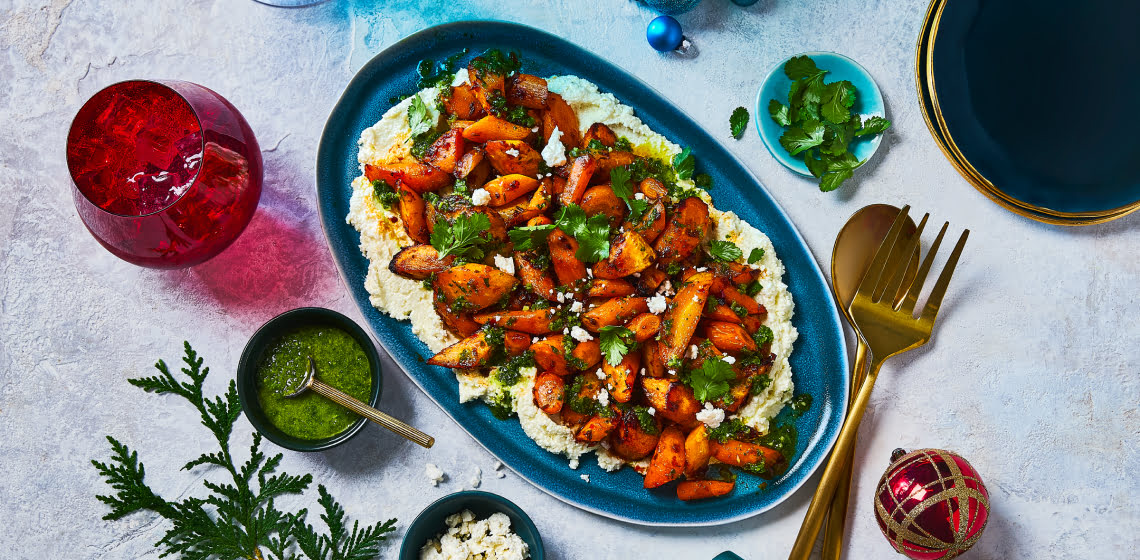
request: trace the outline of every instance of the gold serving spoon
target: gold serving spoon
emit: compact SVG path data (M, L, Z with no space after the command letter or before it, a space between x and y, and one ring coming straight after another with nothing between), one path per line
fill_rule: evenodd
M899 208L886 204L876 204L862 208L853 214L837 235L833 250L831 268L832 287L842 313L848 322L852 321L848 308L879 247L899 213ZM838 488L829 508L824 533L822 560L839 560L841 556L851 479L851 466L854 454L854 447L846 460ZM861 338L856 337L858 342L852 371L850 395L852 399L861 386L866 373L867 346ZM917 272L919 260L916 252L907 269L904 285L909 286ZM903 230L905 234L912 235L916 227L913 221L908 218ZM896 301L905 296L905 291L901 290L895 296Z
M433 437L360 401L349 395L323 382L316 378L316 366L313 357L308 356L309 366L299 388L293 393L286 395L287 399L299 396L310 390L343 406L353 411L367 419L409 440L426 448L432 447L434 443Z

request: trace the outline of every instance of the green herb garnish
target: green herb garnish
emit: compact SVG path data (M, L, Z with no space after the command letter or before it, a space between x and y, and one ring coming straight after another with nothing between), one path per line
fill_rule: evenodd
M554 225L567 234L575 238L579 245L575 256L584 262L595 262L606 259L609 255L610 245L609 241L610 229L608 218L605 214L598 214L587 217L583 209L579 206L571 204L562 207L557 215Z
M731 113L729 121L731 134L734 138L739 140L743 135L749 120L749 115L748 110L744 107L738 107Z
M688 376L688 383L692 388L697 399L703 402L711 402L719 399L729 392L730 388L729 382L735 379L736 375L730 364L719 357L711 357L705 359L700 368L691 371Z
M862 121L850 111L857 101L858 92L850 81L823 82L823 78L827 71L819 69L810 57L798 56L789 60L784 67L786 75L793 81L789 90L787 106L774 99L769 102L768 111L773 121L786 129L780 139L780 144L793 156L802 155L810 173L820 180L820 190L826 192L836 189L854 173L865 161L859 161L849 150L854 138L882 133L891 125L884 117L872 116Z
M761 248L754 248L750 253L747 260L747 264L754 264L762 259L765 253L765 250Z
M723 422L716 428L707 429L706 434L709 439L721 443L734 438L740 434L750 430L739 418L733 418Z
M613 168L610 173L611 187L616 195L625 202L629 210L628 220L632 222L637 221L644 213L648 207L648 201L643 199L637 199L634 194L634 190L631 180L632 174L627 166Z
M684 180L691 178L695 170L695 159L688 147L685 147L682 151L674 156L672 161L672 165L678 179Z
M738 246L730 241L722 240L714 240L709 243L708 253L713 259L724 262L734 262L743 257L743 252Z
M431 112L429 108L418 94L412 96L412 100L407 112L407 122L409 129L409 134L413 138L430 130L434 127L435 123L432 118Z
M373 188L373 195L377 204L386 209L392 209L395 205L399 203L399 196L386 181L380 180L376 180L371 183Z
M771 342L774 340L774 332L766 325L761 325L752 336L753 339L758 347Z
M771 382L771 376L767 374L762 375L754 375L750 382L749 393L754 396L760 394L770 386Z
M603 327L600 331L600 349L607 363L612 366L616 366L620 364L623 358L630 350L634 343L632 331L623 326L611 325Z
M297 552L310 560L363 560L377 557L383 542L394 529L395 519L362 528L355 522L349 530L343 509L322 484L318 486L319 500L328 533L320 533L306 522L306 509L292 513L278 509L276 500L291 494L301 494L311 485L312 474L297 476L275 472L283 457L281 453L267 458L260 448L262 436L255 431L249 459L237 465L230 446L234 425L242 413L235 382L231 381L225 394L211 399L203 395L203 384L210 370L186 342L183 372L190 381L178 381L161 359L155 366L161 375L127 380L133 385L157 394L174 394L187 400L197 409L203 425L211 431L220 449L213 453L205 453L183 466L183 471L202 466L220 467L228 473L233 482L203 481L210 494L207 498L188 497L178 501L167 501L144 482L145 470L137 455L124 444L108 435L113 455L107 462L91 462L115 493L111 495L99 495L95 498L111 507L104 520L116 520L139 511L153 511L172 525L155 545L163 556L176 555L189 559L248 558L278 560L301 558Z
M461 213L457 215L452 223L442 217L438 219L433 231L430 236L430 243L438 251L440 260L452 254L461 260L474 261L482 260L486 255L486 248L493 242L482 235L491 229L490 219L484 213L474 212L470 214Z

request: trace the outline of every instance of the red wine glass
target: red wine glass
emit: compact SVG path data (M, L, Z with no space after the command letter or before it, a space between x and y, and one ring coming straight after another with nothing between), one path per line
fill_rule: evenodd
M183 268L204 262L224 250L246 228L259 202L263 175L261 152L253 132L238 110L220 95L198 84L171 80L135 80L114 84L93 95L79 111L68 134L67 159L75 204L82 221L95 238L113 254L136 265L155 268Z

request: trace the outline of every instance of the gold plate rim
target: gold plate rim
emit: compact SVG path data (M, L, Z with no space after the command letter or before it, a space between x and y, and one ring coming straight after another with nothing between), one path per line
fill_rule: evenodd
M1140 209L1140 200L1112 209L1093 212L1063 212L1026 203L1004 192L977 170L961 152L950 133L940 109L933 73L933 47L936 40L942 12L949 0L930 0L916 44L915 77L920 111L931 134L943 153L963 178L985 196L1011 212L1036 221L1055 225L1076 226L1091 225L1115 220ZM924 96L929 96L935 115L931 116L923 100ZM922 60L926 61L924 75Z

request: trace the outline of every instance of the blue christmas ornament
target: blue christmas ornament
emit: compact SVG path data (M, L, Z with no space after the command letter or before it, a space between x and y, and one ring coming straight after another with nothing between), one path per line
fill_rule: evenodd
M669 15L678 15L690 11L699 4L701 0L642 0L646 5L652 9L662 14Z
M647 28L646 36L649 44L656 50L662 52L672 51L680 47L683 40L682 29L678 21L667 15L663 15L658 17L651 21Z

